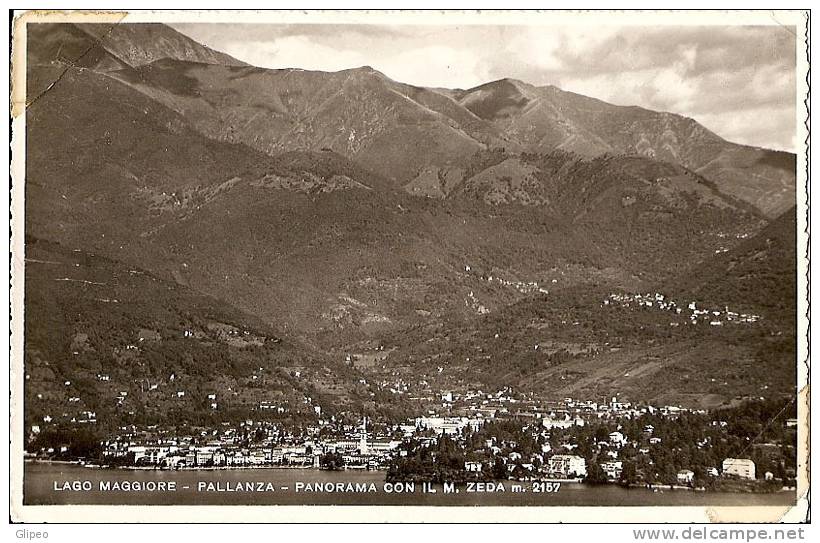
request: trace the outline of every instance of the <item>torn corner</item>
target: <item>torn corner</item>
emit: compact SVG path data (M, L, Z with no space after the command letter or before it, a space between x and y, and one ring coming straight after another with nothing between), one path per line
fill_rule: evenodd
M123 11L101 11L92 10L70 11L48 10L31 10L15 13L12 29L10 113L14 119L26 110L27 90L26 80L27 66L26 58L27 46L27 25L45 23L109 23L113 25L121 23L130 13Z

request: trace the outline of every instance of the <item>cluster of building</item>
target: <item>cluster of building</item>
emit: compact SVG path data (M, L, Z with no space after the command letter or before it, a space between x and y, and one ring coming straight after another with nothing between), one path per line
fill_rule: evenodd
M513 288L523 294L529 294L539 292L543 294L549 294L548 290L535 281L518 281L505 279L498 276L481 274L478 278L489 283L496 283L509 288ZM474 273L470 265L465 265L465 271L468 275ZM556 283L557 279L551 282Z
M210 433L204 430L199 436L163 436L134 431L123 433L105 443L103 455L104 461L135 466L175 468L208 467L257 467L270 466L321 467L323 457L330 453L339 455L346 467L375 469L385 466L396 454L401 441L384 437L369 437L365 423L357 431L348 425L343 435L320 437L319 426L307 427L305 434L300 436L281 431L277 426L266 422L247 420L237 428L227 428L221 432Z
M441 395L442 408L451 413L462 413L462 417L427 416L416 419L416 428L432 427L437 434L460 435L465 425L477 430L484 422L512 419L520 421L541 444L540 449L525 459L517 450L517 443L488 439L484 445L485 460L465 462L465 470L469 472L486 472L497 459L502 459L509 475L519 478L583 479L589 473L585 458L573 452L579 447L570 435L555 450L549 445L551 431L595 424L633 419L649 414L674 419L686 413L704 414L705 410L695 410L673 405L657 406L621 401L616 397L604 402L567 398L555 401L534 399L525 395L516 395L509 388L492 393L471 390L464 393L447 392ZM620 429L609 432L605 440L598 443L598 464L610 481L619 481L625 466L621 455L628 446L631 455L635 453L649 457L652 447L662 447L662 438L657 436L653 425L645 425L640 442L632 443ZM722 466L709 468L706 475L714 477L727 476L753 480L756 476L754 461L744 458L726 458ZM680 484L691 485L695 474L690 470L683 470L677 475ZM764 478L771 479L773 474L767 473ZM697 443L705 447L708 443Z
M212 432L204 431L195 436L165 435L151 431L139 431L133 427L123 428L119 435L105 442L103 455L106 462L136 466L178 468L195 467L255 467L271 465L306 467L320 467L324 456L330 454L339 455L345 467L376 469L385 468L394 458L407 454L398 448L404 439L414 438L424 445L434 444L441 435L460 436L468 427L473 431L478 430L485 421L479 418L444 416L420 416L400 424L392 425L379 434L368 434L365 421L359 428L349 425L336 425L328 421L306 428L303 435L290 434L267 422L246 420L236 428L231 427Z
M641 307L657 309L663 311L670 311L678 315L686 316L691 324L697 324L702 321L714 326L721 326L725 323L738 324L758 322L760 315L735 312L726 307L722 310L698 308L696 301L692 301L681 305L660 293L632 294L612 293L603 302L603 306L617 305L623 307ZM677 326L679 322L671 322L670 326Z
M512 418L539 421L546 428L568 428L574 426L582 426L592 421L611 420L621 418L632 419L647 414L657 414L667 417L675 417L687 412L705 414L705 410L691 410L678 405L655 406L646 404L638 404L613 397L608 401L580 400L567 397L560 400L549 400L537 398L532 395L517 394L507 388L494 392L484 392L480 390L468 390L461 393L453 391L444 392L440 396L440 410L450 414L480 420Z
M726 458L722 463L722 470L720 471L715 467L707 468L706 475L712 477L717 477L722 474L725 477L732 477L747 480L756 480L756 465L751 459L739 458ZM694 484L695 474L692 470L684 469L677 472L677 480L679 484L686 485ZM767 472L763 475L765 480L771 480L775 477L771 472Z
M151 468L231 468L277 466L322 468L327 466L329 456L333 461L332 468L363 469L385 469L409 452L408 442L423 446L434 446L442 436L447 436L464 445L469 434L479 432L488 422L513 421L535 439L538 449L522 458L521 449L515 441L487 439L479 449L470 451L464 466L466 472L496 475L499 460L506 468L508 476L519 479L544 479L581 480L589 474L588 462L578 452L573 432L566 433L560 445L550 438L555 431L603 424L616 429L596 443L595 461L610 481L620 480L624 467L624 451L629 450L627 457L650 455L652 447L663 446L652 425L645 425L640 441L631 443L621 430L620 422L650 414L673 419L685 413L706 413L674 405L656 406L620 400L615 396L605 401L572 399L548 400L507 388L491 392L466 388L435 393L424 414L401 422L380 425L368 432L367 421L353 425L324 415L316 408L317 421L297 430L287 430L273 422L265 420L247 420L237 425L225 423L218 429L202 429L192 435L180 435L153 427L138 429L133 426L123 427L117 435L104 443L103 463ZM708 468L707 475L756 479L755 465L749 458L727 458L720 467ZM685 468L677 474L679 484L692 485L695 473ZM259 408L262 415L267 405Z

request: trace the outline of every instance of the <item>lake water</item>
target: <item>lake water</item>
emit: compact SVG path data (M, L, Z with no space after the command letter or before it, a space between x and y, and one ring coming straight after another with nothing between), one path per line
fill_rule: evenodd
M697 506L782 505L795 504L795 492L782 492L771 494L693 492L688 490L665 490L656 492L646 489L626 489L615 485L591 486L575 483L563 483L557 492L547 492L528 482L503 481L505 491L501 492L487 488L477 492L469 492L465 485L457 485L458 492L445 493L441 485L433 485L435 493L423 491L421 483L416 483L414 491L391 492L385 487L384 472L347 470L334 472L311 469L259 469L170 471L90 468L69 464L26 462L24 474L24 503L28 505L79 504L112 505L376 505L549 506L636 506L647 505L670 506ZM342 485L340 491L358 483L360 492L310 492L308 487L319 485ZM130 484L154 484L158 490L123 490ZM55 483L58 488L75 486L76 490L55 490ZM513 484L520 484L523 491L513 492ZM234 490L239 485L245 490Z

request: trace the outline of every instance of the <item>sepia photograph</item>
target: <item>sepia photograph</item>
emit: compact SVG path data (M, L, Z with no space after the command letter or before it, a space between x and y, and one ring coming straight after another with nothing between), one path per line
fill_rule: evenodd
M11 512L13 522L221 521L302 522L590 522L609 522L806 521L809 480L808 305L808 11L573 12L512 11L245 11L14 12L12 21L11 358Z

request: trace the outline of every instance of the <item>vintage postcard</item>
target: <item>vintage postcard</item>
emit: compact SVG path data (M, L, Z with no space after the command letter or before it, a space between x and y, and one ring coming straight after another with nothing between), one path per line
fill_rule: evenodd
M804 521L808 513L808 41L808 11L633 12L454 11L72 12L17 12L13 25L11 468L13 522L511 522Z

